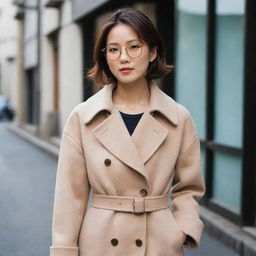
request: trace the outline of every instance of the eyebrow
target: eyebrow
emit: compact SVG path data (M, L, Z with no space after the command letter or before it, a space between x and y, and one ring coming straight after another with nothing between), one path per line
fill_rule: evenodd
M139 39L132 39L130 40L129 40L125 43L129 43L135 41L139 41ZM112 45L118 45L118 43L114 42L112 42L108 44L105 46Z

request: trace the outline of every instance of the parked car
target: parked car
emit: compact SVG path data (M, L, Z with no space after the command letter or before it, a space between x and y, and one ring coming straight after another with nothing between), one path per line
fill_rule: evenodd
M14 108L10 102L10 100L4 96L2 95L0 95L0 120L13 120L14 116L15 116L15 112Z

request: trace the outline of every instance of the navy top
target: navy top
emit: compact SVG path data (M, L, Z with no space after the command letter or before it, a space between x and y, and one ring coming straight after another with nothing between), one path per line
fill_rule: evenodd
M128 130L130 134L131 135L135 129L139 121L143 114L144 113L134 114L130 114L124 113L120 111L121 115Z

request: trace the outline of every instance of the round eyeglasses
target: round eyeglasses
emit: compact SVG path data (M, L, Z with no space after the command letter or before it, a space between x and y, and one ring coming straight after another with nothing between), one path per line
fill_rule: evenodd
M105 54L106 58L107 58L111 60L116 60L120 57L121 53L122 50L120 46L116 46L110 45L100 50ZM132 58L137 58L141 55L142 51L142 44L137 43L134 43L127 45L125 48L127 55Z

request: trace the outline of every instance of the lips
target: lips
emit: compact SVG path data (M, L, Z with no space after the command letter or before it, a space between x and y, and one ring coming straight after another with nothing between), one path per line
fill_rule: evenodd
M119 71L120 71L125 74L126 74L130 73L133 69L134 68L124 67L122 68L120 68Z
M133 68L125 67L121 68L118 70L122 71L126 71L133 70Z

